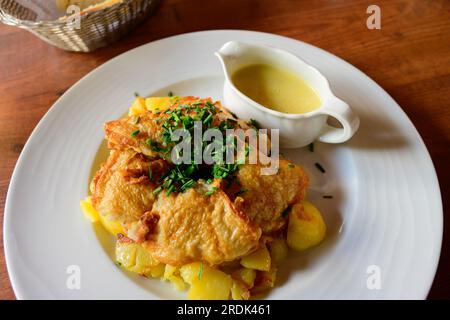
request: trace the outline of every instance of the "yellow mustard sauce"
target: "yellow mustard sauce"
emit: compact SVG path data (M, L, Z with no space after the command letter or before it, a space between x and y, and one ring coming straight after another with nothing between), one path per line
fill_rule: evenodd
M321 100L319 96L312 87L311 87L303 80L296 75L286 70L266 64L252 64L237 70L232 76L232 81L238 90L256 102L266 107L279 112L294 114L303 114L317 109L321 104Z

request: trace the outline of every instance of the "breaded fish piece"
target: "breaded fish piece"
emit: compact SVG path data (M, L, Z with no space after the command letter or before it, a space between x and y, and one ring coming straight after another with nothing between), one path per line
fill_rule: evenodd
M136 116L129 116L121 119L108 122L104 124L104 129L109 148L122 150L131 149L148 156L152 158L166 158L170 161L169 157L164 153L164 149L167 147L162 140L163 124L171 115L170 111L178 108L182 108L185 115L195 116L198 115L198 110L204 108L206 103L212 105L217 109L217 113L212 116L212 127L217 126L222 122L227 120L233 122L238 128L247 129L250 127L243 121L237 119L218 102L214 102L209 98L203 99L192 97L184 97L177 101L170 107L166 110L158 113L151 111L144 113L139 116L139 121L136 121ZM185 107L190 105L190 109Z
M144 156L131 150L121 151L112 150L107 160L94 177L90 185L93 206L99 213L118 221L124 226L128 226L140 218L144 212L151 210L156 197L152 192L156 186L156 182L159 177L168 170L169 166L167 162L163 160L151 161ZM150 165L152 168L153 182L149 178L149 171Z
M143 244L157 260L172 265L181 265L196 261L205 261L212 265L216 265L228 261L232 261L248 254L257 248L261 233L261 229L251 222L247 215L236 209L226 194L219 190L210 196L205 196L196 188L192 188L183 193L166 196L163 192L155 203L151 215L158 216L158 222L153 233L148 235L148 240Z
M205 261L212 265L240 258L257 248L262 231L242 212L237 210L226 194L219 190L211 195L204 195L212 185L206 186L200 182L197 186L182 193L172 193L167 197L166 192L154 193L157 186L155 182L167 171L170 165L162 159L152 161L132 150L119 151L113 150L108 159L95 176L91 184L92 200L94 208L100 213L120 222L125 228L127 237L136 242L142 243L158 261L176 266L195 261ZM149 170L152 166L152 180L149 179Z
M274 175L261 175L261 165L245 165L240 168L236 176L236 182L229 188L225 190L237 207L247 214L253 222L260 226L264 233L268 233L275 232L282 228L286 221L286 217L283 217L283 212L292 204L304 199L307 186L309 182L308 176L301 167L295 165L284 159L279 159L279 172Z

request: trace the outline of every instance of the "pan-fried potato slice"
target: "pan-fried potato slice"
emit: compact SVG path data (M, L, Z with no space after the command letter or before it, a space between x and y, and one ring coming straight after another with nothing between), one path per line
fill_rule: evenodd
M311 203L307 201L302 201L299 203L294 205L289 215L289 220L287 236L287 243L290 248L298 251L302 251L317 245L324 239L326 232L326 225L319 210Z
M264 271L269 271L271 264L271 259L270 254L266 246L262 245L258 250L251 254L246 256L241 259L241 265L247 268L252 269Z
M248 287L240 281L234 280L233 281L231 289L231 294L232 300L248 300L250 297L250 291Z
M187 285L183 279L180 275L180 269L177 267L169 265L166 265L163 277L163 279L170 281L178 291L183 291L187 289Z
M172 96L174 97L150 97L145 99L145 103L146 107L147 110L157 112L161 112L166 110L174 103L180 99L180 97L176 96Z
M144 113L147 112L145 100L144 98L138 96L134 101L129 109L128 115L131 116L136 116Z
M177 96L167 97L152 97L144 98L139 96L138 95L129 109L128 116L137 116L144 113L148 111L159 112L165 111L167 109L174 103L178 101L181 98Z
M81 201L80 202L80 206L86 217L93 223L100 221L100 222L107 231L115 236L120 233L124 233L124 230L121 224L117 221L115 221L109 217L101 214L93 207L91 197L88 197Z
M191 286L188 293L188 299L193 300L225 300L229 299L233 282L231 276L217 269L211 267L204 263L199 262L195 262L182 266L180 270L181 277Z
M80 206L83 212L88 219L93 223L99 221L99 213L93 208L92 204L91 197L88 197L83 200L80 201Z
M139 274L156 278L157 277L161 277L164 273L164 265L160 263L151 257L150 253L146 250L139 244L131 242L118 240L116 243L116 260L120 266L129 271L134 272Z
M274 287L276 279L277 272L277 268L273 266L272 266L270 270L268 271L259 271L257 274L254 287L251 289L251 293L254 294L260 293Z
M286 258L288 254L288 247L284 238L278 238L273 241L273 242L269 243L270 254L271 256L271 260L273 264L279 266Z
M235 271L232 275L233 278L245 284L248 288L252 288L253 287L256 276L256 272L254 269L242 268L240 269Z

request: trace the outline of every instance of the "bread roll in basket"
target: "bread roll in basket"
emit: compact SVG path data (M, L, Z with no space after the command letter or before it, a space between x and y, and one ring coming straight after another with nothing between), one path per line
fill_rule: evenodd
M109 44L119 39L141 22L154 10L159 0L50 0L54 8L60 12L59 17L50 21L39 18L39 14L34 10L30 9L30 5L23 5L23 0L0 0L0 22L26 29L45 41L59 48L70 51L89 52ZM74 17L71 10L67 10L72 4L80 8L79 24L75 28L73 23ZM31 4L35 2L38 7L41 0L28 0Z

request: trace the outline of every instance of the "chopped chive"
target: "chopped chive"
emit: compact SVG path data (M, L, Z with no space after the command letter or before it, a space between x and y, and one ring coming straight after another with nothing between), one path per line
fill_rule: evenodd
M204 267L203 262L201 262L198 274L198 279L201 280L203 275L204 269Z
M189 180L185 183L182 185L180 189L183 191L184 191L190 188L194 185L195 181L192 179Z
M119 267L123 266L121 265L123 264L119 261L115 261L117 262L115 264Z
M140 130L136 130L132 132L131 135L132 137L136 137L140 132Z
M318 171L319 170L323 173L325 173L326 172L322 165L321 164L316 162L315 165L317 169L318 167Z
M211 112L203 122L205 124L209 123L209 122L212 118L212 114Z
M290 163L288 165L289 168L293 168L296 166L294 164Z
M173 192L174 188L175 188L173 184L171 185L170 185L166 193L167 197L168 196Z
M218 189L217 187L213 187L211 190L205 193L205 196L210 196L214 194Z
M171 91L169 91L168 94L169 97L173 97L173 92Z
M334 197L331 195L324 195L323 198L326 199L331 199Z
M153 194L157 195L158 194L162 191L162 187L161 186L153 190Z
M314 143L310 143L308 146L308 148L310 152L314 152Z
M150 163L149 170L149 180L152 181L153 179L153 171L152 166Z
M137 116L134 122L134 124L139 124L140 120L140 116Z

